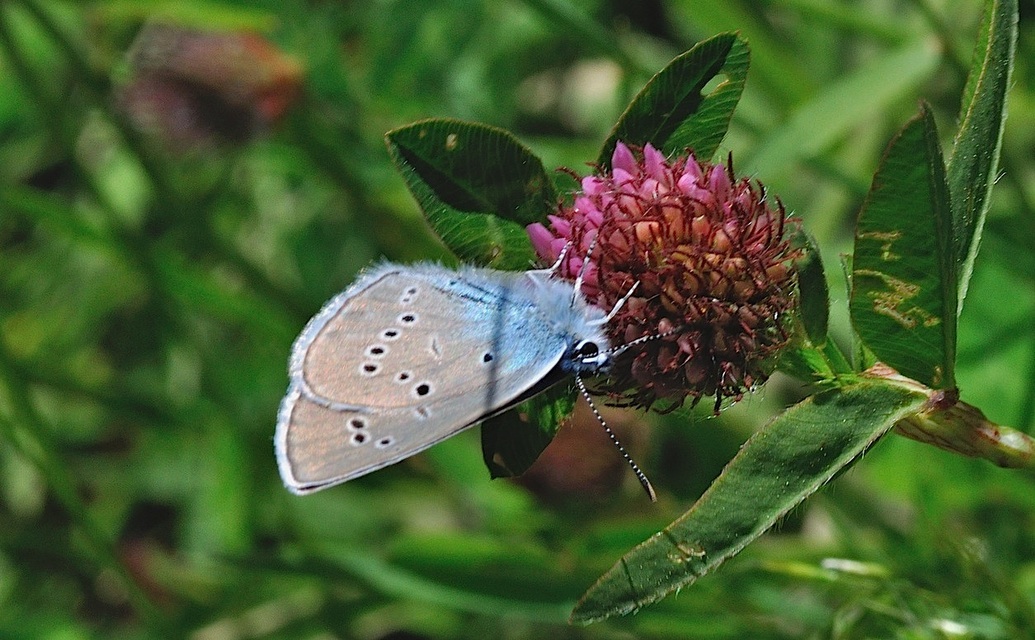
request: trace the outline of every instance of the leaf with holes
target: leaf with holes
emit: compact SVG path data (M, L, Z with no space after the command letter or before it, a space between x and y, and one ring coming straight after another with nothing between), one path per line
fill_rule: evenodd
M649 142L668 156L691 148L702 161L712 157L726 133L733 113L743 91L749 62L749 49L746 40L734 33L726 33L704 40L677 58L652 78L628 106L604 144L598 159L600 167L609 167L614 149L618 141L641 146ZM721 74L726 76L706 95L702 93L706 86Z
M503 269L523 269L534 263L535 256L523 226L543 219L555 207L558 196L540 160L506 131L485 125L446 119L437 119L418 122L389 132L385 137L393 160L432 227L451 251L466 262Z
M862 342L876 357L902 374L933 388L952 388L955 384L954 373L956 344L957 296L956 264L953 255L951 212L943 162L933 117L925 104L889 145L877 171L857 223L851 282L850 311L853 324Z

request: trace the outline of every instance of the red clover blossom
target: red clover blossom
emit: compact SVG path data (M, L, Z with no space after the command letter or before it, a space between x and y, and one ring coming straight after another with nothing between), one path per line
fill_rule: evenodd
M732 167L697 161L691 152L670 161L648 143L639 155L619 141L612 157L611 169L584 178L572 205L561 205L547 226L536 222L527 229L536 253L550 264L568 247L557 276L572 280L583 270L583 294L601 309L610 310L638 282L637 289L607 327L613 345L622 345L645 336L661 336L640 344L618 357L607 379L595 390L608 394L619 403L650 408L662 399L667 410L714 395L716 412L724 398L740 399L745 391L767 380L776 353L788 342L787 317L794 304L795 276L792 261L797 255L788 240L785 210L779 201L770 202L762 185L734 177Z

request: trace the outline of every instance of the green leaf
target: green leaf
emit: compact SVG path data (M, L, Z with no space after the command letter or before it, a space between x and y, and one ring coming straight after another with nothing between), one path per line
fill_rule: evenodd
M925 38L902 47L874 60L841 79L830 83L822 91L800 106L782 126L770 133L744 167L748 175L763 175L769 181L792 170L800 159L816 156L836 142L853 134L861 123L872 121L873 114L882 112L891 104L916 91L938 68L942 53L940 49Z
M379 593L401 599L432 604L439 610L454 610L494 616L505 616L518 619L543 621L558 624L563 618L563 609L571 600L553 601L546 598L524 599L488 594L464 585L445 584L389 562L367 549L357 549L355 544L348 547L326 545L316 551L323 556L318 563L314 561L311 571L317 575L327 575L326 582L341 581L344 573L350 582L358 581Z
M432 227L451 251L464 261L504 269L525 269L536 259L523 226L543 219L556 205L558 196L540 160L506 131L485 125L445 119L418 122L389 132L385 135L391 156Z
M851 361L851 370L857 372L865 371L875 364L876 360L872 352L868 350L856 332L850 332L851 345L850 349ZM848 254L840 254L840 261L841 270L848 290L847 293L850 297L852 288L853 264L852 256ZM828 346L832 346L833 342L828 342Z
M796 261L799 295L799 304L802 320L807 336L814 345L821 346L827 341L829 309L829 292L820 253L814 238L801 228L792 238L793 246L803 252L802 258Z
M104 23L116 23L132 21L144 21L152 18L186 27L210 30L233 30L267 32L276 30L282 19L273 11L229 3L204 1L182 2L163 0L120 0L116 2L105 2L95 7L95 17Z
M952 388L955 384L954 373L956 345L957 282L952 250L951 210L937 133L931 112L923 105L918 116L912 119L889 144L860 214L856 230L850 301L851 319L861 341L881 360L904 375L933 388Z
M819 250L814 238L803 229L798 228L791 237L792 247L802 253L795 263L798 281L798 317L801 322L794 327L796 335L792 346L782 351L777 362L777 368L787 374L804 381L831 384L838 373L851 373L851 368L837 347L828 339L829 291Z
M736 33L726 33L704 40L677 58L652 78L628 106L604 144L598 159L599 166L608 167L617 141L643 146L648 142L668 156L691 148L698 159L709 159L715 152L725 135L732 115L743 91L749 62L749 49L746 41ZM702 92L706 85L720 74L726 75L706 96Z
M298 330L297 321L282 309L272 307L251 291L231 291L227 284L214 279L211 273L183 256L166 248L158 247L152 253L152 263L148 266L153 269L156 284L164 296L177 301L182 307L205 311L224 321L238 322L254 331L256 335L264 336L281 344L289 344Z
M806 341L801 341L803 343L786 348L781 351L777 365L778 370L797 379L812 383L833 384L837 373L828 361L823 350L810 344Z
M393 565L435 583L491 597L495 596L529 604L555 605L549 609L556 614L556 605L568 604L568 612L587 577L557 562L556 555L544 546L503 536L493 537L466 532L438 533L423 531L409 535L403 534L391 542L388 552Z
M988 0L962 102L959 125L947 169L947 178L951 196L955 261L959 265L959 308L963 305L979 245L990 193L997 171L1006 114L1006 94L1009 87L1017 36L1018 9L1016 0Z
M840 374L857 373L861 369L856 369L842 351L840 347L832 340L828 340L826 344L822 346L822 351L833 371Z
M533 397L512 410L488 419L482 425L481 432L483 456L492 478L519 476L528 469L550 443L562 423L570 417L575 408L576 396L574 390L568 385L557 385Z
M733 556L836 475L848 468L900 419L916 411L927 400L924 394L904 388L871 381L866 381L813 396L786 411L750 439L714 483L686 514L626 554L586 592L572 613L571 622L587 623L634 611L696 581Z
M88 223L84 219L74 208L53 194L15 185L7 185L0 193L0 207L7 212L20 214L25 218L55 231L81 246L99 250L118 255L117 239L106 231Z

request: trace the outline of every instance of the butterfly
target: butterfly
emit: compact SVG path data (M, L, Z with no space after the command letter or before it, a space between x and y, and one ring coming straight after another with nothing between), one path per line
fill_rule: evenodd
M386 262L364 273L356 282L334 298L307 324L292 347L289 368L290 385L279 409L275 438L277 462L286 488L297 494L306 494L350 480L409 457L527 399L572 376L585 396L589 397L581 377L605 373L614 355L604 328L611 315L591 304L569 283L551 278L549 270L512 272L466 266L456 270L433 264L401 265ZM653 499L650 483L620 445L621 452Z

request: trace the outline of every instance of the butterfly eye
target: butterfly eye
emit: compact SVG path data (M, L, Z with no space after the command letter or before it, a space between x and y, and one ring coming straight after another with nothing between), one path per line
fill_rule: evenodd
M591 359L596 357L599 353L599 348L597 344L591 341L585 341L577 345L576 350L576 355L581 359Z

